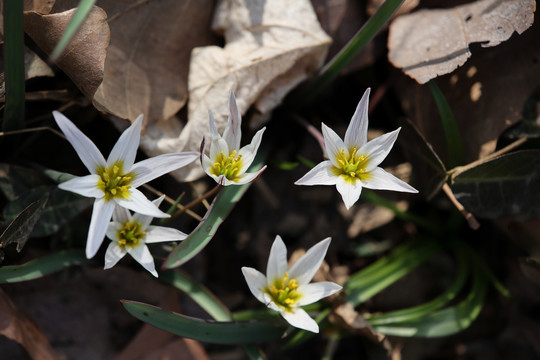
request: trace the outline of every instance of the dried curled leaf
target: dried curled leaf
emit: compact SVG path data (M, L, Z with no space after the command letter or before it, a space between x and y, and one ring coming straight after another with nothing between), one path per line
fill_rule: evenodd
M57 61L57 65L65 72L88 98L92 98L103 78L103 72L107 47L109 42L109 28L107 22L107 15L101 8L94 6L86 20ZM33 11L24 13L24 30L45 53L50 54L62 36L76 9L72 9L59 13L44 15Z
M483 47L495 46L508 39L514 31L521 34L531 26L535 9L535 0L510 0L506 1L490 0L481 0L473 3L460 6L450 9L423 10L397 18L391 25L388 39L389 61L396 67L400 68L408 75L422 84L438 76L450 73L458 67L464 64L471 55L468 44L481 42Z
M188 122L177 140L166 143L179 151L198 151L203 137L208 131L208 109L212 110L219 130L223 130L228 114L227 104L230 91L235 91L239 109L244 114L252 104L260 114L266 114L278 104L290 89L306 78L308 74L321 66L331 40L321 28L309 1L305 0L291 2L286 0L250 1L228 0L220 3L216 11L213 26L214 31L224 33L226 44L224 48L213 46L193 49L188 84L190 99L188 111ZM193 180L205 174L198 163L173 173L179 180ZM142 146L148 153L157 154L164 152L155 139L147 137L142 142Z

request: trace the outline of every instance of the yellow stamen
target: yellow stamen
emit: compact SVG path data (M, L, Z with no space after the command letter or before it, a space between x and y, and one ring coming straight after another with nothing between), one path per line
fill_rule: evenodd
M333 167L332 170L335 175L342 176L347 180L353 182L357 180L368 180L371 176L370 172L365 171L369 163L369 159L367 155L357 155L358 150L356 147L352 147L346 154L345 149L342 148L340 152L335 155L336 162L339 164L339 167Z
M210 169L210 171L213 175L218 176L224 175L228 180L233 181L237 179L239 175L240 170L242 167L242 155L237 155L237 151L235 150L227 156L222 152L216 157L214 163Z
M140 223L136 221L126 222L121 229L118 230L118 244L122 249L129 248L133 248L139 246L140 242L144 239L146 232L142 231L142 228Z
M277 278L275 279L272 285L271 285L264 290L272 299L275 304L281 307L286 311L293 311L293 305L301 298L301 294L296 291L298 288L298 284L296 279L289 279L289 274L285 273L283 279Z
M123 164L120 160L114 164L106 168L98 167L97 173L100 177L100 180L98 180L97 187L105 193L104 198L107 202L114 198L128 199L130 195L129 190L132 186L130 184L134 176L132 173L123 174Z

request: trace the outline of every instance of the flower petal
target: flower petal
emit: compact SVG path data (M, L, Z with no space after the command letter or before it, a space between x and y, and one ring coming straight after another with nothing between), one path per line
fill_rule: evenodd
M131 221L132 217L130 213L126 208L116 205L112 217L114 222L123 223L121 224Z
M302 294L302 297L298 300L297 305L302 306L310 304L335 293L342 289L342 287L335 283L326 281L322 282L311 283L300 286L297 291Z
M241 114L237 106L236 100L233 92L231 91L228 103L229 103L230 117L229 115L227 126L224 131L223 138L226 142L230 150L231 149L239 149L241 140Z
M86 248L86 255L88 259L92 258L97 252L104 239L110 221L113 213L115 204L111 201L106 201L103 199L96 199L94 205L88 233Z
M368 119L369 96L370 92L370 87L364 93L358 105L346 131L344 139L345 146L348 148L356 147L359 148L364 145L367 141Z
M105 264L104 269L108 269L113 267L120 259L124 257L127 252L119 246L118 246L116 242L111 242L108 247L105 256Z
M100 179L99 175L92 174L87 176L73 178L58 185L60 189L68 191L73 192L86 197L103 198L105 193L97 187L98 182Z
M320 267L325 256L331 240L331 238L329 237L312 246L289 270L290 277L296 279L299 286L309 283Z
M399 128L391 132L384 134L372 140L359 149L358 153L367 155L369 159L366 169L368 172L377 167L387 156L391 150L396 140L398 135L401 128Z
M151 223L154 217L138 213L134 213L132 217L134 221L136 221L141 225L141 229L144 231L149 228L149 226ZM159 207L165 197L165 195L163 195L158 198L152 201L152 203L158 207Z
M174 153L161 155L141 161L133 165L133 166L129 171L136 174L131 184L133 187L137 187L162 175L182 167L194 161L201 155L196 152L184 152L182 153Z
M124 172L128 172L131 167L133 166L140 141L140 136L143 116L141 113L137 118L121 135L111 151L107 160L107 166L111 166L118 161L122 162L124 167Z
M265 126L257 132L252 139L251 143L245 146L239 150L239 153L242 157L242 167L239 172L241 174L245 173L254 160L261 142L263 134L265 130Z
M111 221L107 227L106 233L106 237L110 239L111 241L118 242L119 238L118 237L118 232L123 228L124 224L123 222ZM114 215L113 213L113 217L114 219Z
M327 160L320 163L312 169L301 178L294 183L296 185L336 185L339 176L336 176L332 171L333 164L328 160Z
M336 187L338 191L341 195L345 205L347 209L354 205L359 198L361 193L363 183L359 180L353 182L344 180L340 175L336 183Z
M153 243L171 241L179 241L184 240L188 235L182 232L177 229L167 227L155 226L149 226L146 231L146 235L145 240L146 243Z
M203 153L201 157L201 166L202 166L204 171L210 176L212 176L211 172L210 174L210 169L213 165L213 163L207 155Z
M267 166L265 165L264 167L257 171L252 173L245 173L241 175L241 176L231 183L232 183L236 185L241 185L249 183L253 181L258 177L259 177L261 173L265 170L266 170Z
M158 274L155 268L154 260L147 246L143 244L133 248L128 248L127 252L139 263L148 271L154 276L158 278Z
M95 174L98 166L104 167L106 166L106 162L103 156L94 143L83 133L66 117L58 111L53 111L53 116L56 122L68 140L74 148L84 165L86 166L90 173Z
M276 278L282 279L287 271L288 267L287 260L287 249L281 237L277 235L272 245L268 261L266 273L268 285L272 284Z
M348 153L348 149L344 143L338 135L330 128L323 123L322 122L321 128L322 126L322 131L324 139L326 155L333 165L339 168L340 166L336 158L336 154L340 152L343 148L347 155Z
M367 181L363 181L363 186L370 189L389 190L404 192L414 193L418 193L418 190L417 190L405 182L403 181L379 167L378 167L370 172L371 178Z
M229 148L225 140L221 138L215 140L213 140L210 145L209 157L212 162L216 162L216 161L221 154L222 152L224 156L229 156L230 152L234 151L236 149L229 149Z
M296 308L293 312L289 312L285 311L281 312L280 313L285 320L291 325L295 327L316 333L318 333L319 329L318 325L315 320L314 320L308 315L306 311L300 308Z
M265 276L257 270L253 268L247 267L242 267L241 269L249 288L251 292L260 302L265 303L264 292L263 292L267 285L267 281Z
M126 208L138 213L145 215L155 217L166 218L171 216L163 212L153 203L144 196L144 194L137 189L131 187L129 190L130 195L128 199L124 199L114 198L114 200L118 205Z
M216 125L212 112L209 109L209 126L211 137L211 141L213 141L221 138L221 136L218 131Z

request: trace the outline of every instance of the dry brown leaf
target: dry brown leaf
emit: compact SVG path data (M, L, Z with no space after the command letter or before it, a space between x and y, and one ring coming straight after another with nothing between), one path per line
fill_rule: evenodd
M212 37L209 29L213 5L212 0L176 0L148 1L133 0L129 1L99 1L98 4L108 13L111 32L111 40L105 63L105 72L103 82L96 93L93 102L97 108L121 118L133 120L140 114L144 114L146 124L165 119L169 119L183 107L187 99L187 82L190 54L193 47L206 45L212 43Z
M421 10L414 13L398 17L390 26L388 42L388 58L394 66L400 68L408 75L422 84L440 75L447 74L464 64L471 55L468 44L475 43L481 43L483 47L495 46L509 38L515 30L519 35L531 26L536 5L534 0L481 0L473 3L460 6L450 9Z
M94 6L83 24L63 53L57 61L58 67L62 69L88 98L92 98L102 80L106 51L109 41L109 28L106 21L107 15L101 8ZM63 34L76 9L72 9L61 13L43 15L33 11L24 13L24 25L25 31L32 39L45 53L50 54Z
M33 360L55 360L64 359L64 357L57 354L50 344L48 340L38 327L23 311L18 308L4 292L0 288L0 334L1 334L17 342L23 346Z
M306 78L308 74L320 67L330 43L330 39L321 28L309 1L301 0L291 2L284 0L253 1L227 0L222 2L216 10L213 26L214 31L224 33L226 44L224 48L213 46L193 49L188 84L190 98L187 123L179 137L174 143L168 142L177 151L198 151L203 137L208 131L208 109L212 110L219 130L222 131L229 113L227 104L230 91L235 91L239 109L244 114L252 104L259 113L266 115L279 103L289 90ZM186 181L197 179L205 174L199 164L195 163L172 174L178 179ZM153 138L147 137L141 141L144 150L153 155L164 152Z
M40 14L49 14L51 11L55 3L55 0L24 0L23 5L24 12L25 11L34 11Z

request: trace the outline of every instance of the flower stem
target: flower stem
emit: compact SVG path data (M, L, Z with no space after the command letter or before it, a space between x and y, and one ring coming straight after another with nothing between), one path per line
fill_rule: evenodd
M219 184L213 188L209 191L202 195L198 198L183 206L183 208L179 210L173 215L171 216L171 220L172 219L178 216L187 211L204 200L210 197L219 192L219 191L223 186Z

